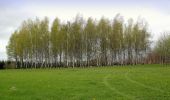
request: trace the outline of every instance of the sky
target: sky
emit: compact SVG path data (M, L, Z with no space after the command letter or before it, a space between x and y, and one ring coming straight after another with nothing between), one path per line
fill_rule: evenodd
M104 16L105 17L111 19L113 19L116 14L120 13L123 17L126 22L129 18L133 18L135 20L140 19L138 18L143 19L147 21L149 30L152 34L152 41L156 41L163 32L169 32L170 30L170 0L0 0L0 60L7 60L6 49L9 39L12 33L17 29L18 29L23 21L29 19L34 19L37 17L41 19L45 17L49 17L50 23L57 17L61 19L61 21L71 21L78 14L79 14L85 18L91 17L97 19L99 19Z

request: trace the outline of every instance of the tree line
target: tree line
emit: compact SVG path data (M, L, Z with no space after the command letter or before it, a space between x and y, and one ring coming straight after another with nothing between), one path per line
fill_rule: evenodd
M160 37L158 39L153 50L152 51L152 56L154 56L152 59L154 60L151 60L155 63L164 64L170 64L170 32L165 32L163 33L162 33Z
M47 17L42 20L38 18L34 19L36 20L29 19L23 22L21 26L11 35L7 49L7 53L9 61L15 61L16 68L41 68L64 67L77 67L100 66L123 65L131 64L133 65L136 64L142 64L146 62L147 54L150 48L150 32L148 31L148 27L146 22L142 20L138 20L135 22L130 18L126 23L121 15L117 14L112 20L106 19L108 18L102 17L99 21L92 18L85 19L82 17L77 15L74 20L65 22L61 22L59 18L55 18L53 22L51 27L49 27L49 21Z

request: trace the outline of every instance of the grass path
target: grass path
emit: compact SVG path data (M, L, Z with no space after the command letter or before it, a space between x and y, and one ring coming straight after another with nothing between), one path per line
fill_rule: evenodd
M132 83L136 84L144 88L146 88L151 89L151 90L160 92L164 93L165 92L161 89L147 85L144 84L140 82L134 80L129 77L128 75L130 72L130 70L125 73L125 78Z
M107 87L114 92L120 95L121 96L122 96L130 100L136 100L135 97L132 96L124 93L120 91L115 87L110 85L108 81L108 80L111 76L111 74L107 75L106 75L103 80L104 83L106 87Z

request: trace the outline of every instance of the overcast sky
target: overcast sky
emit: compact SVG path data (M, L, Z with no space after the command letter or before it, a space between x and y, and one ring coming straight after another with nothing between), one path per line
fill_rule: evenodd
M149 31L152 32L154 42L160 36L161 32L168 31L170 31L170 0L116 0L0 0L0 60L5 59L7 59L6 52L6 46L8 43L9 38L12 32L18 28L24 20L27 20L28 18L35 19L36 17L43 18L47 16L51 22L53 21L55 17L59 17L62 21L72 20L78 13L84 17L84 18L91 17L98 19L102 17L103 16L110 19L113 19L116 14L119 13L124 17L125 21L130 18L137 20L139 17L146 20L148 22L149 26Z

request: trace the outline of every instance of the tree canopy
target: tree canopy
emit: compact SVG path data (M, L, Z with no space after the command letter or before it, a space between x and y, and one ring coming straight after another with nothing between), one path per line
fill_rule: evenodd
M16 61L16 68L31 68L62 67L75 67L98 66L119 65L132 64L136 64L145 63L146 56L148 51L150 47L150 33L147 27L147 23L141 20L135 22L131 19L125 24L123 17L119 14L114 17L113 21L103 17L99 20L94 20L93 18L89 18L86 20L80 16L76 16L74 20L66 23L62 23L58 17L53 21L51 29L49 26L49 22L47 17L42 20L38 18L34 20L29 19L23 22L19 29L18 29L12 34L7 47L7 52L9 60Z

